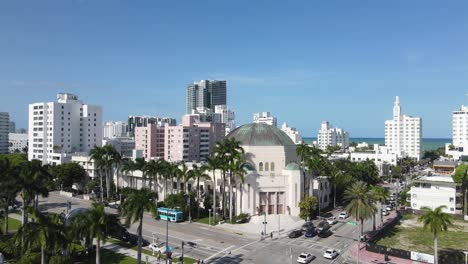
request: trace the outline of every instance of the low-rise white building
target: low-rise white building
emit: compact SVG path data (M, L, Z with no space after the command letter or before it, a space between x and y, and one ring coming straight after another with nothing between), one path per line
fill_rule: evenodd
M301 134L298 132L296 128L287 126L287 123L283 123L281 130L287 134L296 145L299 144L301 144L303 141Z
M135 139L130 137L116 137L114 138L104 138L102 141L102 145L113 145L117 152L118 152L124 157L131 157L133 149L135 149Z
M253 116L253 122L256 123L262 123L267 124L272 126L277 127L277 118L273 116L271 116L270 112L262 112L260 113L254 113Z
M9 133L9 151L10 153L19 152L23 152L28 145L28 134L14 133Z
M443 211L452 214L462 214L463 204L463 194L461 190L453 180L451 176L443 175L433 175L431 176L424 176L414 181L414 186L412 186L409 193L411 198L411 208L415 210L420 210L424 207L434 209L440 206L447 206Z
M124 137L127 135L127 131L128 127L127 122L123 121L109 121L104 123L103 128L103 138L107 138Z
M382 176L388 175L391 165L397 165L398 157L397 159L397 154L391 152L387 147L381 146L377 144L374 144L374 148L372 151L358 152L350 152L350 160L353 162L359 162L367 160L373 161L377 167L379 171L379 175Z
M91 159L87 153L75 153L75 155L71 157L71 162L73 162L77 163L83 167L86 172L88 177L90 178L94 178L98 176L97 170L98 170L95 163L93 159Z

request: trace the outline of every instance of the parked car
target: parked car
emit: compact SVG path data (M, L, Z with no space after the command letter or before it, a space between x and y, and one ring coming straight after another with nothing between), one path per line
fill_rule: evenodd
M307 232L307 230L311 229L309 228L314 228L314 224L311 222L306 222L306 223L302 225L301 229L303 232Z
M324 218L328 218L333 217L333 214L329 212L325 213L321 213L319 216L319 217Z
M329 259L333 259L337 257L338 256L338 252L336 250L332 249L327 249L324 254L323 257Z
M390 211L393 209L391 204L387 204L385 210Z
M337 221L336 217L332 216L334 217L331 217L327 218L327 221L329 225L333 225L337 223Z
M311 254L307 253L301 253L298 258L297 261L298 263L302 263L305 264L310 262L316 258L316 257Z
M313 228L310 228L306 231L304 235L309 238L316 236L318 233L317 229L315 227L311 227Z
M296 230L292 231L289 235L289 238L297 238L301 236L302 236L302 231L300 230Z
M164 254L166 251L166 243L164 242L160 242L162 243L157 243L151 244L148 246L150 250L151 250L156 253L160 253Z
M339 215L339 219L345 219L349 217L348 213L344 211L342 211Z
M330 227L329 223L327 221L323 221L321 222L317 225L317 229L320 233L320 231L325 231L329 229Z
M389 211L385 209L382 209L382 216L385 216L389 215Z

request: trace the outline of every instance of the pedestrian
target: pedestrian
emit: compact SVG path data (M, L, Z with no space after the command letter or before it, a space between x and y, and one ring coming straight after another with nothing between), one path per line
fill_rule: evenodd
M270 235L271 239L273 239L273 233L272 231Z
M204 264L204 260L203 259L201 263Z

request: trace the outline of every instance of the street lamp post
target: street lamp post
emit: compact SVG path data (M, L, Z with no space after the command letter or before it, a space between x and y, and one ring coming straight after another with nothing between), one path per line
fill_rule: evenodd
M167 258L169 251L168 237L168 233L169 221L170 220L166 219L166 259L165 263L168 264L168 256Z
M211 213L212 209L208 209L209 213L209 224L211 227Z
M468 264L468 251L464 251L463 253L465 254L465 264Z

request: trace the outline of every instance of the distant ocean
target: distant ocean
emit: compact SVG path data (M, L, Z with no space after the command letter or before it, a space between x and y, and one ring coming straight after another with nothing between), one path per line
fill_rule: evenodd
M452 140L448 138L423 138L422 140L423 150L434 150L441 147L445 147L445 143L450 143ZM376 144L384 145L385 143L384 138L350 138L350 142L354 142L358 143L365 142L371 145ZM304 137L304 142L309 144L316 140L316 137Z

